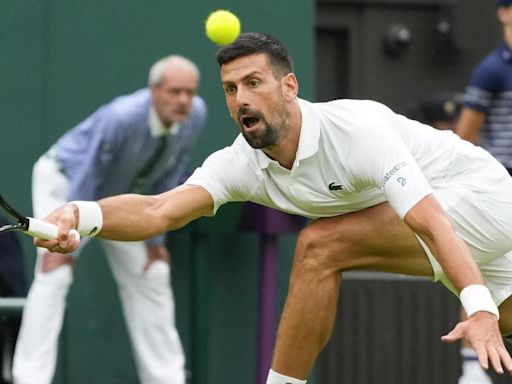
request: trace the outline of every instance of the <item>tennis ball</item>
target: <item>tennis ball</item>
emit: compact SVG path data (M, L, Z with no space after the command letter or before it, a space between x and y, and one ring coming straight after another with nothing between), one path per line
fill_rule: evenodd
M232 43L239 35L241 27L239 18L228 10L216 10L209 15L205 24L206 34L210 40L219 45L226 45Z

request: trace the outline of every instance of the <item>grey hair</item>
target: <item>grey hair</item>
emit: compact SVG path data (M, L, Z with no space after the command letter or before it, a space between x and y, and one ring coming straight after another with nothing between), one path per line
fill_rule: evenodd
M152 87L160 83L164 74L168 69L173 68L187 69L193 72L196 76L199 81L200 74L199 70L195 63L188 59L182 56L178 55L170 55L159 60L152 66L149 72L148 82L148 86Z

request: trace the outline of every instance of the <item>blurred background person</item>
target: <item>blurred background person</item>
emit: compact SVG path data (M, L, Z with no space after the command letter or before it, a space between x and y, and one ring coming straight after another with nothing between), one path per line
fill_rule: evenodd
M425 98L421 100L419 110L419 120L422 122L440 130L450 130L455 131L461 108L462 99L462 95L454 92L441 92Z
M5 232L0 237L0 297L24 297L26 294L26 283L24 271L23 252L19 239L14 232ZM1 362L2 360L0 383L5 384L12 383L12 357L21 319L21 315L13 311L13 313L3 314L0 318ZM0 215L0 227L9 223L4 217Z
M103 106L60 138L36 163L33 170L32 186L34 213L35 217L43 217L54 208L72 200L89 200L125 193L159 194L176 186L182 178L190 152L206 118L206 105L202 98L196 95L199 81L198 67L185 57L174 55L158 60L149 71L149 87L118 98ZM146 384L185 384L184 352L175 326L173 297L170 285L169 254L165 246L163 235L145 242L132 242L100 241L118 286L121 302L131 341L140 382ZM54 376L59 335L62 325L67 294L73 279L74 257L39 249L35 278L29 291L15 352L13 367L15 382L19 384L49 384Z

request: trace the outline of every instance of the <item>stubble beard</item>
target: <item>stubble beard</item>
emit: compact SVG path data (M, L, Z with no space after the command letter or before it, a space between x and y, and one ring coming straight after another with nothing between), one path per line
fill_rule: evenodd
M256 149L260 149L268 147L276 144L278 140L279 136L278 132L276 128L270 125L266 121L262 120L260 122L264 123L264 129L260 132L247 133L244 129L242 132L243 136L247 142L252 148Z
M288 116L286 108L283 102L280 109L283 116L282 120L274 124L269 123L261 114L259 115L260 121L264 126L264 128L258 132L247 133L242 126L242 135L250 146L255 149L263 149L277 144L283 138L287 136L287 131L286 124Z

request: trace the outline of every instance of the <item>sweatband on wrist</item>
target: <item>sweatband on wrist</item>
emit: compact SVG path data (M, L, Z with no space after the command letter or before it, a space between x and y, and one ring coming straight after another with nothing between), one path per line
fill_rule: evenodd
M268 375L266 384L305 384L308 382L305 380L301 380L280 374L270 369Z
M68 204L73 204L77 206L79 214L79 218L77 226L77 230L81 236L94 237L101 231L103 223L103 216L102 211L100 207L96 202L90 201L72 201Z
M484 311L489 312L495 315L499 320L499 312L497 307L492 298L489 290L486 286L477 284L473 284L465 287L460 294L460 300L463 306L468 317L479 311Z

